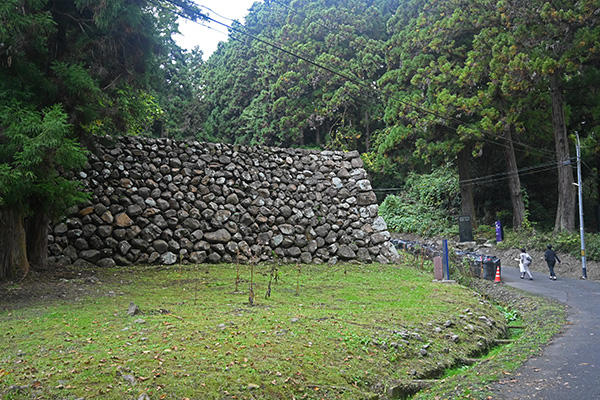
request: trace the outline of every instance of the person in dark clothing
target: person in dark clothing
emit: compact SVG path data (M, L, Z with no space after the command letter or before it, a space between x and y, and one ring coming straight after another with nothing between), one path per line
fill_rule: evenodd
M550 275L550 280L557 280L554 270L555 265L558 260L559 265L561 262L557 255L556 254L552 249L552 245L548 243L547 248L545 252L545 260L547 263L549 269Z

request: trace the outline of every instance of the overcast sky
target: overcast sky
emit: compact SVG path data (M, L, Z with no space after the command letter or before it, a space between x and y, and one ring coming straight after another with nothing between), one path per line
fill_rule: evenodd
M173 36L181 48L190 49L198 45L204 54L203 58L206 59L216 50L218 42L223 41L227 41L227 28L213 22L209 23L212 29L197 23L181 20L179 29L182 34ZM234 19L243 23L249 9L256 0L194 0L198 5L206 7L212 10L203 9L208 12L210 17L226 24L230 26L231 22L229 19Z

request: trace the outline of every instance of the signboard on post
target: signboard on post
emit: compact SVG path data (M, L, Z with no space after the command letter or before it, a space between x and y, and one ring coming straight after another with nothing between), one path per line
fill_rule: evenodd
M439 257L434 257L434 279L438 281L442 281L444 278L443 266L443 262L442 257L437 256Z
M497 242L501 242L503 239L503 228L501 222L502 221L496 221L495 224L496 236L496 240Z
M458 220L459 226L459 232L460 242L468 242L473 241L473 237L471 221L471 217L468 215L462 215L464 216L459 216Z

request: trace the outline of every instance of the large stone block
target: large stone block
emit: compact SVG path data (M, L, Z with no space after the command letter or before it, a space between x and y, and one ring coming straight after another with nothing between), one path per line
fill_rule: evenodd
M204 239L210 243L226 243L230 241L231 239L231 234L225 229L220 229L214 232L208 232L204 234Z

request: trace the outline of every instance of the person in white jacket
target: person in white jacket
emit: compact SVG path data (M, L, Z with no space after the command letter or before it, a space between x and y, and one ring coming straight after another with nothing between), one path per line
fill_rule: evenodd
M532 274L531 273L529 267L532 261L532 259L530 255L526 252L525 248L520 248L521 253L519 257L519 265L521 274L520 278L524 280L525 274L528 274L529 278L529 280L533 280Z

